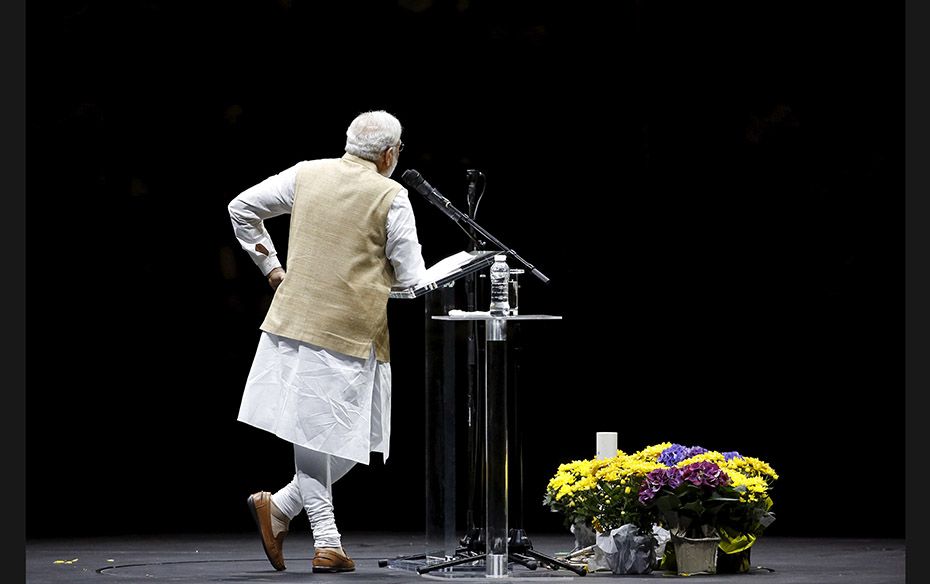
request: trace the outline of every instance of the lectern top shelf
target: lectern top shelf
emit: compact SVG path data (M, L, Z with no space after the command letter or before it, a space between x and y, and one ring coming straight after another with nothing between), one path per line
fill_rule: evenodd
M501 316L494 316L484 313L469 313L469 314L458 316L432 316L431 318L435 320L450 321L485 321L489 320L508 321L545 320L561 320L563 316L547 315L523 315Z

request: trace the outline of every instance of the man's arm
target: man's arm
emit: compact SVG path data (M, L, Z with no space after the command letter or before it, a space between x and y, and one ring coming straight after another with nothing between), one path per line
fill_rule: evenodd
M296 177L300 163L290 168L266 179L260 183L242 192L229 203L228 210L235 235L241 246L249 255L273 288L277 288L284 276L274 245L264 225L266 219L291 212L293 205Z
M420 282L425 275L426 270L419 243L413 211L406 188L402 189L395 197L388 212L387 221L387 232L386 255L392 263L395 275L395 287L405 288L413 286Z

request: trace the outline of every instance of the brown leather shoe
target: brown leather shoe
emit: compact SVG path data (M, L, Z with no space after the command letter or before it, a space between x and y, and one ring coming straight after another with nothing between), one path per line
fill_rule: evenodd
M327 573L355 571L355 562L340 548L316 548L314 557L312 561L312 571L316 573L323 572Z
M259 530L264 550L268 559L276 570L281 571L286 569L283 556L283 541L288 531L281 531L277 537L273 536L271 516L271 508L272 504L271 493L267 492L259 492L250 496L247 501L249 508Z

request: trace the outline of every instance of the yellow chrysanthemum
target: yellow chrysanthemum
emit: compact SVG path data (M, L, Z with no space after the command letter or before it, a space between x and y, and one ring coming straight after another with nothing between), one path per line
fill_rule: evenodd
M656 445L649 446L631 455L632 458L639 460L653 462L658 462L658 458L664 450L672 446L672 442L664 442Z
M683 460L676 465L679 468L698 462L710 462L716 464L721 467L725 465L725 457L720 453L716 451L707 451L707 452L699 454Z
M727 467L732 468L748 476L755 476L767 478L771 481L778 480L778 475L771 466L758 458L750 457L745 457L741 458L734 458L727 462Z
M603 473L599 473L597 478L609 482L614 482L620 480L620 475L618 469L611 469Z
M597 481L596 477L592 476L585 476L580 479L573 487L575 491L590 489L596 485Z
M562 486L557 492L555 496L555 500L561 500L564 496L572 494L571 486L567 485Z
M549 482L547 487L552 490L557 490L566 485L571 485L577 480L578 476L570 472L559 471Z

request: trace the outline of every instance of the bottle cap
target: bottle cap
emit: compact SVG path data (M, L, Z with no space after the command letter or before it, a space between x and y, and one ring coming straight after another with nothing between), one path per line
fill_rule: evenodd
M497 254L495 255L494 256L494 261L506 261L507 256L505 255L507 254Z

